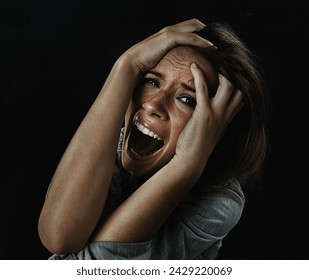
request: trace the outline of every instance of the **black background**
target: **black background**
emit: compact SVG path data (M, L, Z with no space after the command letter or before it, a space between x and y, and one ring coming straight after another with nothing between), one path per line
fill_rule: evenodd
M248 193L247 203L241 220L224 241L219 259L308 259L308 206L307 190L309 186L308 141L308 44L308 34L309 0L232 1L228 0L152 1L35 0L0 0L0 93L1 135L0 156L1 160L0 179L0 259L45 259L51 254L42 246L37 233L37 222L47 188L56 166L68 142L97 95L113 63L122 52L134 43L167 25L195 17L203 21L219 20L229 23L255 53L262 68L270 96L269 125L271 140L271 153L266 165L263 181L263 190Z

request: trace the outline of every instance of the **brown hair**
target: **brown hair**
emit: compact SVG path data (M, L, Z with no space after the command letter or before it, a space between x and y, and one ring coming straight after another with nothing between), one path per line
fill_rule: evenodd
M198 34L211 41L218 49L212 48L199 50L206 59L211 62L216 71L222 74L234 84L236 88L240 89L243 94L245 105L235 117L230 126L226 134L219 143L207 164L206 172L204 176L213 182L218 183L234 177L238 179L243 185L248 185L256 182L259 177L265 157L267 153L268 141L266 125L267 105L265 85L258 66L255 60L255 56L228 25L220 23L211 23Z

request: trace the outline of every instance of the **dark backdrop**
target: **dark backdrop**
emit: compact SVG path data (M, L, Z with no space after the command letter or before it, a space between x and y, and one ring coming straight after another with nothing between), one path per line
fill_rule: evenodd
M262 67L270 96L270 107L269 122L272 150L265 169L262 191L256 190L248 193L247 202L242 219L225 240L219 258L224 259L308 259L307 232L308 200L306 194L309 186L308 143L308 70L308 27L309 6L307 0L232 1L228 0L155 1L51 0L0 0L0 107L1 121L0 232L0 259L45 259L51 254L41 245L37 232L37 221L47 188L56 166L68 142L97 95L115 59L129 46L166 25L194 17L204 21L216 19L229 23L256 54Z

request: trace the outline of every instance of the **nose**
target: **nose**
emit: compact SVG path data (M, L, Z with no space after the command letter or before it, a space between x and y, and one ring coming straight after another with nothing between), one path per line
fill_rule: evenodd
M164 92L157 92L155 95L147 99L142 105L143 109L144 108L148 115L159 118L162 120L166 120L168 119L167 106L167 101Z

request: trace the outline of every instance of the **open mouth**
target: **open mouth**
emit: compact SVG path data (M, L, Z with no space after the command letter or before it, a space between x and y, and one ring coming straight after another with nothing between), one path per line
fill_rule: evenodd
M156 153L164 146L164 142L161 137L157 135L157 134L141 124L136 120L135 120L132 127L129 143L129 148L132 153L140 157L147 157L152 155Z

